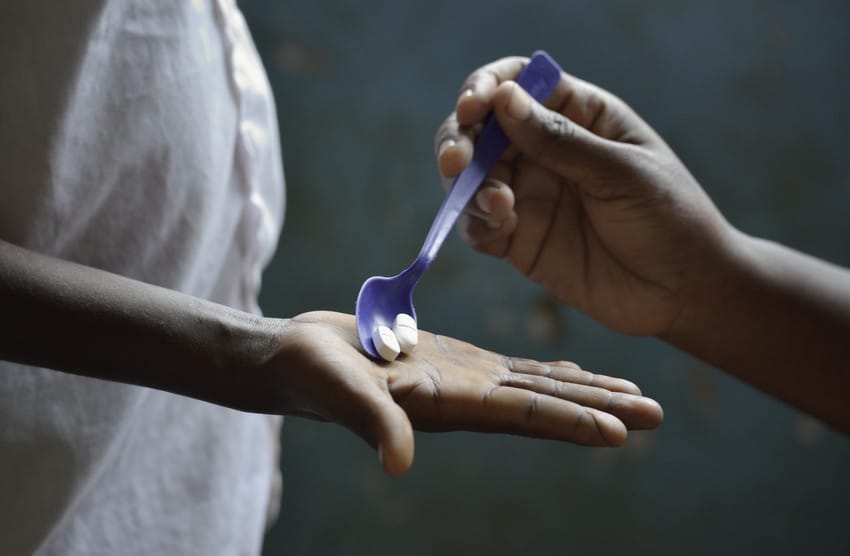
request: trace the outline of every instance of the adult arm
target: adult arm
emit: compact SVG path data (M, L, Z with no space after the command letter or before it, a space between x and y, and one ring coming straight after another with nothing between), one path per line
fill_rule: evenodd
M512 81L527 61L523 58L505 58L481 68L469 76L454 110L437 132L436 147L439 167L447 181L457 175L470 159L477 126L491 109L513 144L485 183L460 223L461 232L475 249L506 260L559 298L613 328L632 335L656 335L850 434L850 427L850 275L849 271L737 230L719 212L703 189L660 136L618 97L566 73L545 106L535 102Z

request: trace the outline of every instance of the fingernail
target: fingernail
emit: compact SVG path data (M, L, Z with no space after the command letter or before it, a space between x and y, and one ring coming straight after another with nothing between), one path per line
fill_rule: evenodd
M468 97L473 96L474 92L472 88L467 88L462 91L461 96L462 97Z
M440 144L438 153L438 157L442 157L443 153L448 149L454 147L457 143L452 139L447 139Z
M489 196L484 193L483 189L476 194L476 202L479 208L486 214L490 214L491 210L490 201Z
M508 116L518 120L522 120L527 119L531 111L531 98L515 83L513 83L511 96L505 110Z
M496 230L501 228L502 227L502 223L494 220L489 220L489 218L486 222L487 226L491 229Z

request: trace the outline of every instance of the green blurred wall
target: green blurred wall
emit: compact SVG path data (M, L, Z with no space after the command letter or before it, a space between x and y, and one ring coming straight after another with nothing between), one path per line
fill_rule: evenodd
M267 315L283 317L318 308L352 312L358 287L368 275L397 273L414 258L441 198L431 139L469 71L497 57L545 48L570 72L608 88L629 102L667 139L734 225L749 233L769 237L840 264L850 265L850 12L849 2L740 1L736 2L421 1L417 2L247 0L240 2L266 64L277 98L288 187L287 219L277 256L266 273L261 303ZM348 432L330 425L289 418L283 430L284 495L280 520L267 537L266 554L430 555L435 554L761 554L850 554L850 440L713 369L653 339L624 337L557 303L502 263L475 253L453 235L415 293L421 326L507 353L545 359L571 359L589 369L632 379L666 407L666 422L657 432L633 434L624 449L586 449L560 443L462 433L417 436L416 462L409 474L397 480L382 476L373 451Z

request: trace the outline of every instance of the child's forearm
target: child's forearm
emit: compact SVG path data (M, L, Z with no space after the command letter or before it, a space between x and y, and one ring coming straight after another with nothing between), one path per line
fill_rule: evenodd
M30 251L0 240L0 358L92 377L153 387L212 401L221 401L220 396L234 381L231 375L265 357L273 350L276 339L266 320L184 294Z

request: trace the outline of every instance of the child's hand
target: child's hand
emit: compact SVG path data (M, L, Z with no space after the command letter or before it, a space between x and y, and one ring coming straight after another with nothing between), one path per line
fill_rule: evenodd
M361 352L352 315L327 312L310 312L286 321L268 321L281 327L281 349L257 371L239 373L239 389L251 384L254 390L241 393L252 409L332 421L347 427L378 449L384 468L393 475L405 472L413 462L413 428L428 431L464 430L513 434L562 440L588 445L606 446L623 444L629 429L652 429L664 419L662 409L655 401L641 396L639 388L627 381L589 373L570 362L543 363L499 355L453 339L420 331L420 342L414 353L390 363L373 362Z
M681 312L719 266L717 262L730 256L736 235L694 179L660 137L621 100L595 86L565 74L544 109L512 81L527 60L523 58L505 58L475 71L466 81L455 110L439 129L436 139L439 168L448 183L469 163L474 137L484 116L492 109L513 144L459 222L464 237L476 250L506 259L528 277L543 284L555 296L613 328L631 334L664 334Z

